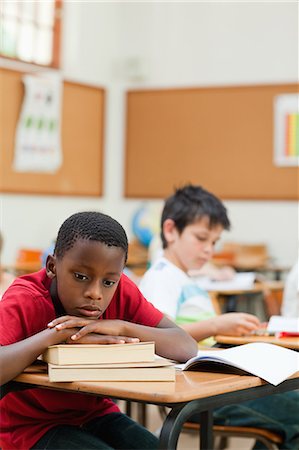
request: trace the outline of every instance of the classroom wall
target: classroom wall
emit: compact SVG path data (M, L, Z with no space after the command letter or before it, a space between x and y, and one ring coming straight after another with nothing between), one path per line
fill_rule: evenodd
M190 86L293 82L298 80L298 14L296 2L240 2L157 3L125 3L65 2L63 38L63 74L68 79L95 84L107 87L104 195L100 199L4 194L0 194L0 224L5 240L1 263L12 265L19 247L46 248L55 236L58 227L67 216L79 210L99 209L117 218L124 226L131 238L131 216L142 201L123 198L123 169L125 90L138 87L184 87ZM224 236L226 240L230 239L245 242L266 242L276 262L288 265L294 262L298 253L298 202L228 201L224 199L233 225L232 231ZM8 63L0 60L1 66ZM156 199L153 204L161 204Z

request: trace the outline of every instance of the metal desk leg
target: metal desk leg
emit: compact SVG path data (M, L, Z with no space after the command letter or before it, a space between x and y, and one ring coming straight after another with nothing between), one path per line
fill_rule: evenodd
M138 422L145 427L147 427L147 406L149 406L145 403L139 403L138 402L137 407Z
M227 300L225 309L225 313L234 312L236 311L237 303L237 295L230 295L228 299Z
M160 436L159 448L161 449L176 450L178 439L184 423L193 415L199 412L198 401L193 401L186 404L175 407L170 411L163 425ZM201 419L200 436L200 450L207 450L213 448L213 429L212 410L207 410L200 412Z
M213 449L213 431L212 433L213 425L213 415L211 410L207 410L209 411L204 411L200 413L200 449Z
M126 415L129 415L127 416L132 417L132 402L128 400L126 402Z

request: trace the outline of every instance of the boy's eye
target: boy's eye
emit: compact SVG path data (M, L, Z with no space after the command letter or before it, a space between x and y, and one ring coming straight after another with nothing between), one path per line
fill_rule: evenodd
M80 273L75 272L74 275L74 276L77 280L84 281L85 281L89 278L85 275Z
M103 283L105 287L111 287L117 282L110 280L104 280Z

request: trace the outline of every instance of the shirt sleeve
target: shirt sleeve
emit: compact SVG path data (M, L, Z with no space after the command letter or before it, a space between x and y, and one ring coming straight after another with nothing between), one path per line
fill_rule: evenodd
M285 286L283 294L282 308L282 315L288 317L299 317L299 289L298 262L293 267L288 275L286 279Z
M157 308L162 311L166 315L174 320L175 320L177 313L177 290L175 284L172 280L169 279L167 272L154 270L149 270L144 276L141 281L139 285L140 290L147 300L151 302Z
M6 292L0 302L0 345L8 345L29 337L45 329L50 317L44 306L43 298L35 294L23 286L21 290L16 286L11 286Z

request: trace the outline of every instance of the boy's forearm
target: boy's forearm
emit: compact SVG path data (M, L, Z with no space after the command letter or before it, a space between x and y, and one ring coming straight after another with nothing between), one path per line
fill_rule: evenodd
M137 337L142 341L155 341L155 345L156 353L161 356L179 361L186 361L197 354L197 344L192 337L176 326L164 328L162 327L150 327L128 322L124 322L124 335Z
M188 333L198 342L209 337L213 336L217 334L217 328L215 318L213 318L198 322L190 323L179 325Z
M27 367L35 361L39 355L43 353L49 345L53 345L64 341L75 330L66 330L59 332L54 329L46 329L41 332L21 341L5 346L0 346L0 385L7 383L23 371Z

